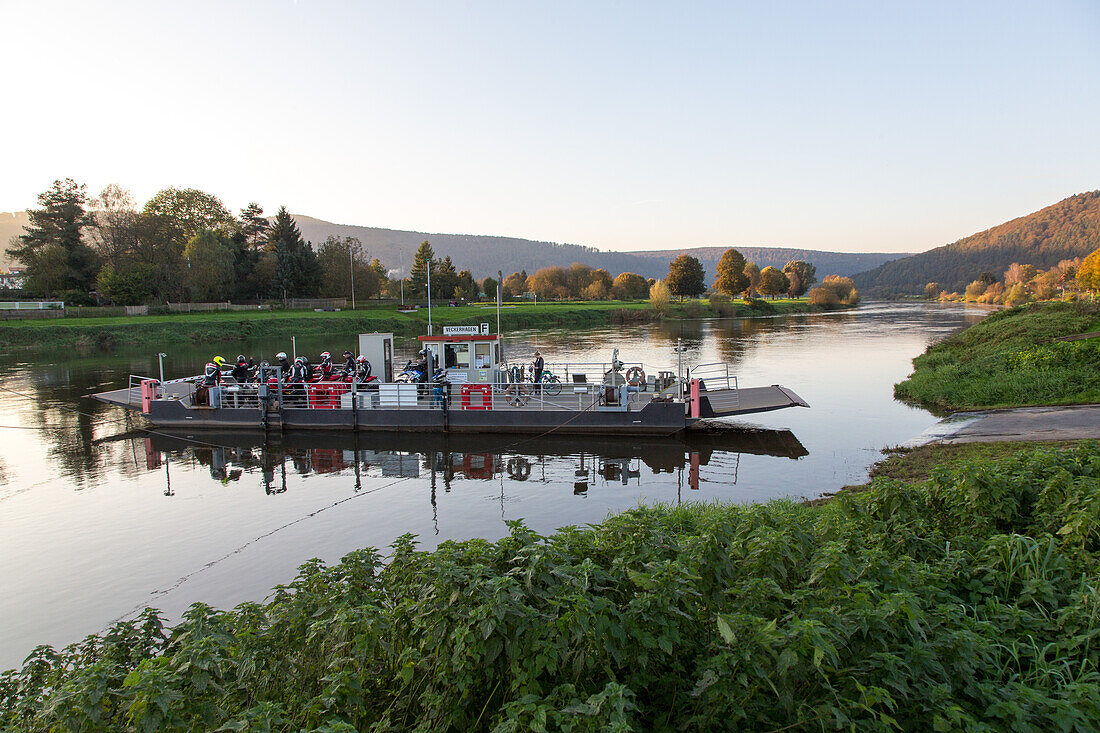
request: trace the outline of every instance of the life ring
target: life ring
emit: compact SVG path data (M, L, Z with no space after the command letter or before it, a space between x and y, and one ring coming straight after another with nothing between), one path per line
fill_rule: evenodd
M638 387L645 383L646 376L641 366L633 366L628 369L625 374L625 379L630 386Z
M505 399L508 404L514 407L521 407L527 404L530 397L525 388L520 383L512 383L505 389Z
M524 481L528 479L530 475L532 467L530 463L527 459L520 457L514 457L509 459L506 465L507 472L512 479L519 481Z

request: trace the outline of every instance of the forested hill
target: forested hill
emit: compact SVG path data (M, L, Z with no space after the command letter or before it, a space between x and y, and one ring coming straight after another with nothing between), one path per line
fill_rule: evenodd
M667 275L669 262L679 254L686 253L698 257L704 266L708 283L713 282L718 260L727 247L710 247L654 252L639 251L627 252L603 251L588 247L497 236L438 234L335 224L303 215L293 215L304 236L317 247L329 235L358 237L372 258L378 256L386 266L407 272L417 246L424 240L429 240L438 257L450 256L458 269L469 269L477 277L494 274L499 270L506 274L525 269L530 275L543 266L565 266L578 262L605 269L613 275L626 271L635 272L646 277L660 278ZM801 259L816 265L819 279L827 274L850 275L906 254L840 253L786 248L736 247L748 260L756 262L762 268L769 265L781 268L790 259Z
M1100 247L1100 190L1072 196L1046 208L944 246L887 263L853 277L857 286L864 294L884 296L921 293L928 282L935 282L948 292L961 292L983 272L988 272L1000 279L1012 263L1031 264L1041 269L1047 269L1062 260L1086 255Z
M845 253L789 248L754 247L735 247L747 260L758 264L761 269L771 265L781 270L789 260L807 261L816 266L818 279L822 279L825 275L835 275L847 276L873 268L890 261L910 256L905 253ZM728 247L700 247L686 250L639 251L629 253L654 260L663 264L665 275L669 262L680 254L685 252L699 259L705 269L708 283L715 278L717 263Z

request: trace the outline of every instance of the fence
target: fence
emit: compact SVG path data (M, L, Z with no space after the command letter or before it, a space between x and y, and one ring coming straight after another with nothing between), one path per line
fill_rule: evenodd
M63 310L65 307L64 302L60 301L0 301L0 310L51 310L58 309Z
M241 311L264 310L271 310L272 305L238 305L227 302L201 303L167 303L168 310L171 312L184 312L189 313L194 312L219 311Z
M287 309L339 308L346 308L348 302L346 298L317 298L313 299L295 298L290 298L285 301Z

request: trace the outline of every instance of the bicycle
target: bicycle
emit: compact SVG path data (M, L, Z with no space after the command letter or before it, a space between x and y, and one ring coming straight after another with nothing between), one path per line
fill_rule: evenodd
M540 385L543 392L548 395L552 396L556 396L560 394L562 389L562 384L560 378L548 371L544 371L541 376Z

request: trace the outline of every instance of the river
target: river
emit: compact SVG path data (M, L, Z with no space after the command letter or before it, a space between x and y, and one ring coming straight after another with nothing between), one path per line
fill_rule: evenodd
M606 440L350 435L291 436L275 443L247 434L187 439L151 434L140 418L86 398L86 394L125 385L128 374L156 374L157 364L152 348L107 355L0 353L0 627L0 669L17 666L36 644L67 645L152 605L174 618L195 601L222 607L264 598L274 586L291 581L299 564L315 556L332 563L351 550L366 546L384 548L403 533L415 533L424 549L448 540L505 535L506 521L521 520L543 534L565 525L585 525L641 503L702 501L755 502L781 497L811 498L866 479L867 468L888 447L908 441L937 422L933 414L893 401L892 385L910 373L910 360L938 339L982 318L988 310L955 305L869 303L852 312L775 318L684 321L573 331L531 331L508 334L506 353L515 360L539 348L549 361L606 362L615 346L623 359L676 370L678 339L684 365L728 361L742 386L781 384L794 390L812 406L752 416L744 422L764 430L720 440ZM269 358L288 343L234 343L172 350L165 360L166 378L197 373L215 350L231 360L239 351ZM296 340L299 353L338 352L355 344L304 336ZM398 350L411 355L411 342Z

